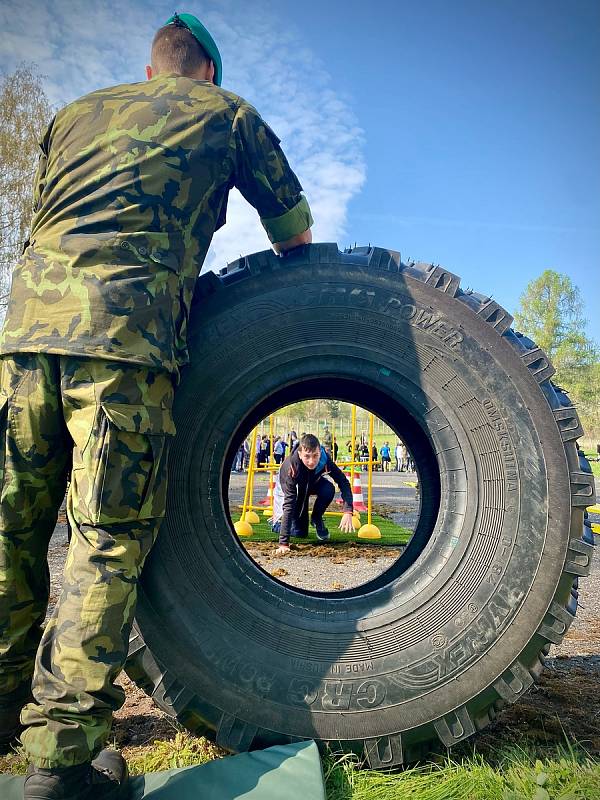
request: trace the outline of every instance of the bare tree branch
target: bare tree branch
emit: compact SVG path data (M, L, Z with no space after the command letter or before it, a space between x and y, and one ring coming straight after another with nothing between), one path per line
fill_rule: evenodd
M39 143L53 111L42 85L42 78L33 65L22 64L12 73L4 76L0 81L0 293L0 306L5 305L12 270L21 253L23 244L27 239L32 214L33 182L40 152Z

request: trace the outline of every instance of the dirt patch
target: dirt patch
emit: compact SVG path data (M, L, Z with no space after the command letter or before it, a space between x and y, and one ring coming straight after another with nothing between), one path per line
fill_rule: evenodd
M500 745L531 746L541 752L576 742L591 755L600 756L600 694L598 690L600 674L600 656L547 658L546 667L539 680L517 703L502 710L497 720L480 732L475 739L461 746L462 750L474 749L484 754L493 753Z
M307 557L314 558L324 558L331 559L332 563L343 563L348 560L363 559L370 562L374 562L382 558L398 558L402 551L402 548L379 545L365 545L352 542L342 543L335 543L331 542L326 544L294 543L291 550L285 554L285 558L290 559ZM256 560L260 558L267 560L274 558L275 547L273 542L246 542L244 546L247 552Z
M575 622L567 634L565 642L570 643L577 649L578 644L584 645L586 651L600 652L600 617L593 615L589 615L584 626L578 626Z
M124 705L114 716L114 722L112 734L114 743L125 752L128 748L145 746L157 740L168 740L173 738L181 727L157 707L153 700L128 678L126 674L122 673L116 682L122 686L126 694L126 700Z

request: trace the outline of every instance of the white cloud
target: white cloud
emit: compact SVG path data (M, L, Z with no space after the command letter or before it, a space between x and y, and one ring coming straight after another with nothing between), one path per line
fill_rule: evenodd
M4 71L9 71L22 61L34 61L45 78L45 87L52 103L60 106L92 90L120 82L142 80L150 42L155 28L152 15L141 12L142 5L105 0L89 4L81 0L20 0L18 14L13 3L0 0L0 28L3 32L0 53L0 64Z
M228 1L203 5L202 19L220 47L224 65L224 85L253 103L282 140L283 147L304 188L315 218L314 241L337 241L344 238L348 204L363 185L366 171L362 147L362 133L348 104L332 87L329 75L317 55L308 48L299 33L294 32L273 5L257 2ZM121 82L142 80L153 33L173 11L162 2L120 2L116 0L99 0L92 4L79 0L21 0L18 15L6 0L0 0L0 28L3 32L0 66L8 72L23 60L34 61L46 78L46 89L53 103L60 105L97 88ZM227 225L215 235L204 269L218 268L241 255L270 246L256 213L234 189L230 196Z
M255 4L236 15L236 28L232 27L220 13L214 13L210 18L211 30L222 48L226 83L255 105L280 138L288 159L299 177L309 200L315 221L313 236L315 241L337 241L344 237L348 204L364 183L366 172L362 149L362 133L350 108L331 87L329 75L315 54L305 46L301 37L273 17L257 14ZM240 253L268 247L268 241L256 218L256 214L237 193L232 193L227 226L216 234L207 262L207 268L223 266L226 261Z

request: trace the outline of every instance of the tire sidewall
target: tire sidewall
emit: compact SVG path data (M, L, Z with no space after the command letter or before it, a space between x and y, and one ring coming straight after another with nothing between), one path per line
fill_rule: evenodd
M551 601L564 565L570 521L569 503L550 508L549 497L569 497L569 479L556 426L538 385L510 345L466 304L408 276L328 263L298 266L246 278L205 301L189 341L193 362L183 374L174 409L178 433L171 452L169 511L142 582L138 623L145 641L160 662L177 665L177 679L203 700L203 716L216 728L224 713L256 726L256 740L270 741L273 735L349 741L411 731L414 739L427 738L430 724L466 705L479 712L499 697L488 689L507 671L531 641ZM403 574L374 590L350 597L314 597L272 579L249 558L230 529L222 479L228 454L251 410L280 387L324 376L355 383L362 398L375 389L409 409L432 443L440 466L442 497L439 520L424 551Z

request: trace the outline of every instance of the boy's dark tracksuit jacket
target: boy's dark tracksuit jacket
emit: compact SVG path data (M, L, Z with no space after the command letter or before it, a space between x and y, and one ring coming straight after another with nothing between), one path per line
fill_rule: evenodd
M307 507L309 494L315 493L317 483L325 475L329 475L339 487L343 501L342 512L353 512L352 490L349 482L342 470L335 464L325 450L321 446L321 457L315 469L310 471L300 459L297 447L283 462L279 472L279 478L284 497L279 540L280 544L285 544L289 543L291 524L293 519L299 519Z

